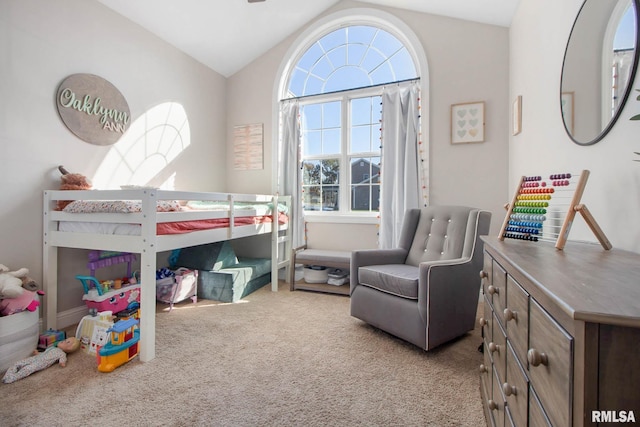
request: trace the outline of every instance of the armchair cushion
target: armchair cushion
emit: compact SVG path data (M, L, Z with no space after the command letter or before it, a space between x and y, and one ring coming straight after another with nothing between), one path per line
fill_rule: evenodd
M418 286L419 268L417 267L405 264L389 264L385 265L372 265L359 268L359 281L361 285L368 286L383 292L404 298L414 300L418 300Z
M470 227L469 221L475 222L477 218L469 213L469 208L458 206L439 206L422 211L415 232L406 263L417 266L420 262L459 258L466 254L469 257L474 239L475 227Z

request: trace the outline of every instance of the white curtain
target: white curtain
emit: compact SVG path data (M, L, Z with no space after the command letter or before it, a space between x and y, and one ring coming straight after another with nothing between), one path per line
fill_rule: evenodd
M412 208L418 208L420 199L418 138L419 132L419 93L418 84L413 83L408 85L389 85L384 88L382 96L382 148L381 171L381 195L379 241L379 248L392 248L397 246L405 211Z
M302 207L301 192L302 175L299 154L300 133L299 114L299 106L297 101L281 102L281 115L282 137L279 164L278 189L280 194L292 196L292 210L289 214L290 221L289 225L293 227L292 242L292 246L296 248L304 244L304 216Z

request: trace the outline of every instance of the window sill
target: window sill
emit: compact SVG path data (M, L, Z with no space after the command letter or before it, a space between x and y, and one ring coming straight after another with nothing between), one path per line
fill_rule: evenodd
M330 213L323 212L323 213L310 212L304 214L304 219L306 222L323 223L334 223L357 224L378 224L379 222L378 214L352 214Z

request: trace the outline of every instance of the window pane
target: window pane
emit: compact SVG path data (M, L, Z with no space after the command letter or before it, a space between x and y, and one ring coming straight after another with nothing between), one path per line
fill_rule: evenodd
M356 158L351 161L351 209L355 211L375 211L379 210L379 196L380 192L379 185L380 157L367 157L365 158Z
M323 211L336 211L340 209L338 204L339 198L339 186L335 185L336 186L323 186L322 189L322 201L323 199L322 208Z
M340 169L339 164L339 159L329 159L322 161L322 184L338 184L339 173Z
M347 65L347 50L346 46L340 46L327 53L329 59L334 68L338 68Z
M366 185L357 185L352 187L351 209L354 211L379 211L379 202L380 190L379 185L374 185L370 186Z
M381 109L382 111L381 102L381 96L375 96L373 97L372 98L372 123L374 124L378 124L379 126L381 119Z
M412 59L407 50L403 49L396 54L390 58L390 64L394 71L397 80L404 80L413 78L416 76L416 72L414 64Z
M321 128L321 104L313 104L311 105L303 106L301 109L302 124L302 128L308 130Z
M371 176L371 166L369 158L358 158L351 161L351 180L352 184L368 184Z
M321 154L322 148L321 131L303 131L302 136L302 156L312 156Z
M321 209L321 193L320 186L307 186L303 188L303 210L318 211Z
M373 44L387 57L391 56L403 46L397 38L390 34L385 31L379 31L376 35L376 37Z
M341 28L330 33L321 38L319 42L321 44L325 51L331 50L333 48L337 46L344 45L346 42L346 28Z
M379 184L380 182L380 157L372 157L371 159L370 157L372 174L371 177L371 182L375 184Z
M320 161L304 161L302 165L303 179L303 185L320 184L321 171L320 166Z
M303 70L296 68L292 73L288 90L288 97L295 97L301 95L303 92L304 85L304 81L308 72L307 70Z
M366 45L370 44L378 30L377 28L366 26L352 26L347 28L348 34L349 43L358 43Z
M358 98L351 100L351 121L352 125L358 125L367 124L371 123L371 98Z
M297 67L304 70L310 70L315 63L324 53L322 49L318 43L314 43L302 56L298 62Z
M359 126L352 128L351 133L351 153L366 152L371 152L371 130L369 125L364 126Z
M340 127L341 123L341 104L339 101L322 104L322 109L323 113L322 122L324 128L335 127Z
M347 49L348 55L348 63L354 65L359 65L362 61L367 50L367 46L365 45L354 44L350 44Z
M323 139L322 154L333 154L340 153L341 141L341 132L339 128L337 129L331 129L323 130Z

